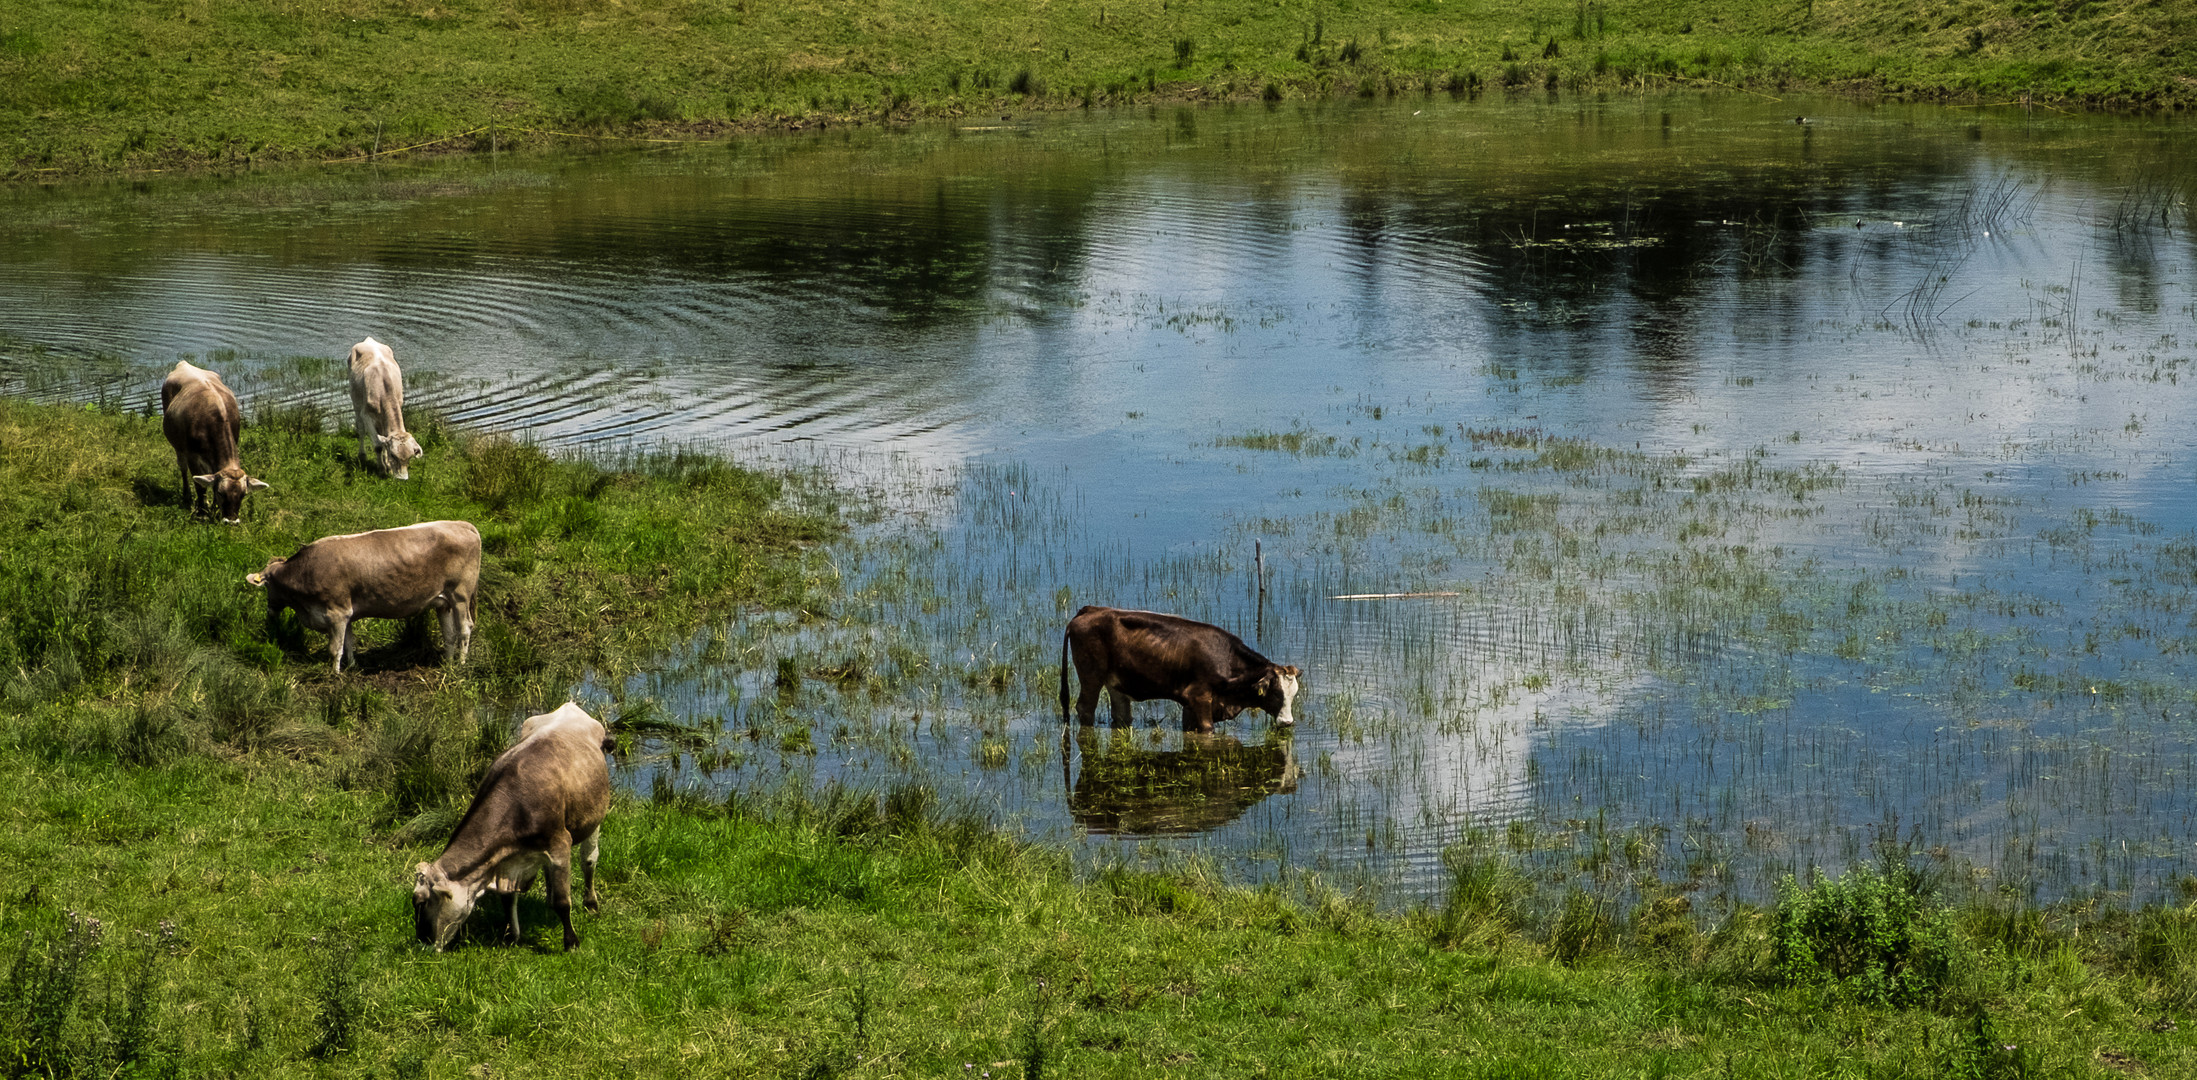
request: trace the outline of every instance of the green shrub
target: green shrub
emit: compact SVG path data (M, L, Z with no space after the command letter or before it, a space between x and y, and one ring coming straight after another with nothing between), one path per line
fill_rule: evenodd
M1866 1002L1906 1006L1932 1000L1952 975L1954 944L1948 912L1929 903L1927 882L1906 864L1886 860L1886 873L1863 864L1834 880L1816 872L1804 888L1789 874L1779 881L1773 934L1777 972L1788 983L1831 985Z

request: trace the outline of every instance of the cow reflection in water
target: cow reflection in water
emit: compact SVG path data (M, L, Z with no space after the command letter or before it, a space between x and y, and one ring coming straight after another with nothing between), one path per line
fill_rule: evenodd
M1062 767L1071 815L1077 824L1093 834L1165 835L1203 832L1229 823L1268 795L1295 791L1300 774L1290 734L1271 731L1263 744L1247 746L1233 736L1186 731L1180 750L1153 750L1141 744L1133 730L1082 727L1062 732ZM1070 737L1075 742L1082 769L1071 779Z

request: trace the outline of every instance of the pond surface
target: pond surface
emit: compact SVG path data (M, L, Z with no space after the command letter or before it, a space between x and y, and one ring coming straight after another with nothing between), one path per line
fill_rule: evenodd
M715 789L920 780L1099 860L1201 854L1242 880L1301 874L1403 900L1440 892L1444 850L1527 862L1547 885L1621 898L1652 887L1759 900L1779 874L1849 864L1887 835L1913 841L1957 880L2031 899L2160 897L2197 868L2197 413L2192 130L2167 120L1728 97L1454 100L1445 96L1296 107L1187 108L822 133L673 149L0 192L0 390L142 406L178 354L216 366L258 406L317 402L344 416L340 357L368 333L395 347L418 405L564 447L703 441L763 459L822 465L891 510L833 555L851 600L816 619L736 618L643 679L584 691L709 731L629 770L628 777ZM1308 677L1294 733L1247 713L1210 740L1185 737L1166 703L1144 703L1127 730L1062 728L1056 699L1061 625L1083 603L1163 609L1223 624Z

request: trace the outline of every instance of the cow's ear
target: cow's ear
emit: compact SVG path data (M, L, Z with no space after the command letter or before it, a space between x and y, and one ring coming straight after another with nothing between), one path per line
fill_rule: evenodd
M1282 667L1282 672L1292 677L1297 677L1301 676L1302 672L1300 668L1292 665Z
M194 475L190 478L201 487L212 488L219 478L217 474L201 474L199 475Z
M264 481L256 478L246 477L246 488L248 492L258 491L267 489L272 486Z
M373 439L378 447L386 449L392 441L389 436L382 434L376 434Z
M259 572L246 574L244 579L250 586L264 588L266 583L264 574Z

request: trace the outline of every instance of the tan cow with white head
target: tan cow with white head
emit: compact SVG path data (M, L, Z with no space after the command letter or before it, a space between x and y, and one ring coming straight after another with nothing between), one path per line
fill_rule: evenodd
M496 759L442 855L435 861L416 864L413 898L416 937L439 951L450 945L484 892L498 893L505 901L509 940L519 940L518 896L542 873L550 904L562 921L564 946L568 951L580 943L571 921L570 876L574 849L580 850L585 884L583 902L589 911L600 910L593 880L599 849L599 834L610 800L609 776L604 754L615 747L603 724L569 701L554 712L530 717L519 730L519 742Z
M336 672L340 674L347 658L355 661L354 621L361 618L406 618L432 607L439 614L444 659L466 660L473 630L482 550L478 528L465 521L435 521L405 527L326 537L305 546L289 557L272 559L263 572L246 575L246 583L266 590L270 622L285 608L295 609L304 625L328 635Z
M401 371L389 347L370 336L353 346L349 355L349 386L362 457L375 462L384 474L401 480L409 478L408 464L424 455L422 447L406 429L403 417L404 392Z
M241 414L236 398L216 373L180 360L162 383L163 431L174 452L195 512L216 512L224 523L237 524L244 497L271 485L247 475L239 463Z

